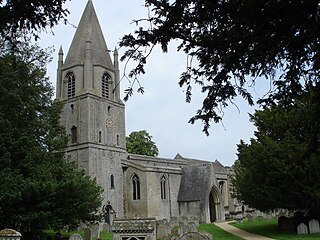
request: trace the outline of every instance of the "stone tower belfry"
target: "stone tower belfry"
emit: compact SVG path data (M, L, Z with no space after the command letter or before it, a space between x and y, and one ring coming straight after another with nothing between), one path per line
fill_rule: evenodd
M61 116L61 123L65 128L70 137L66 154L67 160L76 162L78 169L84 169L86 173L92 177L97 179L98 184L104 189L103 198L103 205L107 205L117 212L117 216L121 217L123 213L123 180L121 164L121 159L126 159L125 132L125 108L123 103L120 99L119 68L118 57L117 51L114 51L113 62L112 60L95 11L92 1L89 0L86 6L66 57L64 61L64 54L61 46L59 52L56 91L56 98L64 103L64 107Z

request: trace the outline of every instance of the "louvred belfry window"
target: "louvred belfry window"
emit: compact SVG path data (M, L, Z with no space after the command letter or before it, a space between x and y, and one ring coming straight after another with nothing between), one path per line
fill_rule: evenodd
M107 98L109 98L109 82L110 78L111 78L109 74L105 73L104 72L102 79L102 97Z
M68 84L68 98L74 97L75 95L75 77L73 73L68 73L66 77Z

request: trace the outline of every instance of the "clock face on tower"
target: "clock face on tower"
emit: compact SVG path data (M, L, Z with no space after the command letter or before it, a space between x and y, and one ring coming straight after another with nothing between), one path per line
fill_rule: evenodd
M109 116L106 120L106 124L107 128L111 128L113 124L113 122L111 118Z

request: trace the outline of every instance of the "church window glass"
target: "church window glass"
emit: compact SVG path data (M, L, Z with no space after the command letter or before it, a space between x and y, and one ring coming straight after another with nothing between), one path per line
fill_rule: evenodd
M133 200L140 200L140 182L139 177L135 174L132 179L133 191Z
M166 177L163 175L160 181L160 187L161 199L166 199L167 195L166 197Z
M107 98L109 98L109 82L110 78L111 78L109 74L105 73L104 72L102 79L102 97Z
M73 73L68 73L66 77L68 85L68 98L74 97L75 95L75 77Z
M77 127L75 126L74 125L71 129L71 143L77 143Z

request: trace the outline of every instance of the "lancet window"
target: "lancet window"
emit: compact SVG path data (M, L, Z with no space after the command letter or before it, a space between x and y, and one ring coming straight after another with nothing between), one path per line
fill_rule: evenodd
M104 72L102 79L102 97L107 98L109 98L109 81L111 78L109 74L105 73Z
M132 178L133 194L133 200L140 200L140 182L139 178L135 173Z
M74 74L70 72L71 73L68 73L66 77L68 85L68 98L74 97L75 95L75 78Z

